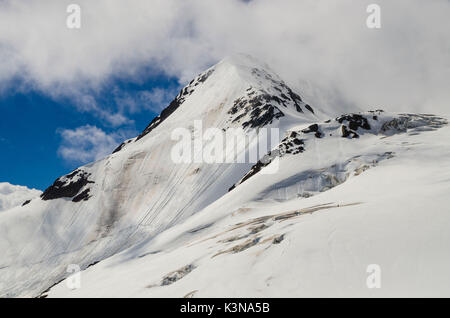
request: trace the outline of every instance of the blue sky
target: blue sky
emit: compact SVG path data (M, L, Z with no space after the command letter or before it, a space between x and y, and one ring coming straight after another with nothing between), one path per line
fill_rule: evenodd
M0 96L0 182L9 182L43 190L53 182L56 178L69 172L80 165L92 160L95 156L95 149L77 149L77 147L83 148L82 144L73 143L63 132L72 132L81 127L95 127L98 131L102 131L106 136L113 135L112 142L103 151L108 153L118 143L127 138L133 137L147 125L159 112L171 98L175 97L179 85L176 79L160 75L147 77L139 82L133 82L128 79L113 79L98 92L89 92L88 96L95 100L96 105L106 112L119 114L125 118L124 123L115 123L106 118L101 117L97 111L90 109L86 110L70 97L51 97L38 91L6 92ZM83 151L88 151L88 158L83 158L65 156L61 151L64 146L76 152ZM149 94L148 98L144 100L136 98L144 93ZM150 94L155 91L160 92L165 96L155 96ZM139 103L134 109L132 103Z

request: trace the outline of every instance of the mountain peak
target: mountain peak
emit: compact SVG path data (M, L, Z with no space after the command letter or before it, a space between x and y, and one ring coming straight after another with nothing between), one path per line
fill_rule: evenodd
M316 114L312 107L304 102L299 94L293 90L266 64L247 54L234 54L223 59L215 65L201 73L185 86L168 106L163 110L159 116L155 117L139 136L123 143L113 152L118 152L131 142L140 140L162 124L172 126L176 123L178 126L194 120L204 119L205 114L215 113L214 119L210 116L211 121L207 122L207 126L227 130L230 126L246 128L259 128L271 124L279 126L281 121L300 123L306 121L316 120ZM165 121L171 116L170 125Z
M248 71L250 74L252 69L257 68L264 69L273 73L275 73L271 69L269 65L262 61L248 54L242 53L234 53L224 58L220 61L214 66L215 68L222 67L234 67L242 71Z
M281 78L271 69L269 65L262 61L248 54L240 53L235 53L224 58L211 68L219 73L222 71L233 71L241 80L245 81L254 86L258 86L263 83L258 80L258 75L264 73L267 77L275 80L279 82L283 82Z

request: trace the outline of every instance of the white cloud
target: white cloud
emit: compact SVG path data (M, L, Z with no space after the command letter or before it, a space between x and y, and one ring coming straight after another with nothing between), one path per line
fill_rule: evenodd
M178 93L179 88L172 88L164 89L156 87L149 91L143 91L139 93L138 98L140 105L144 105L150 110L158 113L162 111L174 98Z
M5 182L0 182L0 212L8 210L14 207L20 206L26 201L34 198L39 196L42 192L38 190L34 189L30 189L24 186L13 185L9 183Z
M354 104L362 108L382 107L389 110L449 113L450 52L450 2L446 0L376 0L382 10L382 29L373 31L366 27L366 8L373 0L302 0L262 0L246 2L236 0L224 1L183 0L138 0L128 1L114 0L76 0L82 9L82 29L68 30L65 25L66 6L73 1L0 1L0 85L7 88L11 78L22 77L27 85L54 95L76 94L85 88L98 89L113 76L122 75L139 78L143 67L149 67L186 81L212 63L234 52L247 52L267 62L314 103L332 110L342 103ZM116 125L126 119L115 118Z
M117 127L125 124L129 124L133 122L133 121L126 117L122 111L116 111L110 108L103 106L99 106L97 102L95 97L91 95L79 93L79 94L74 93L72 96L74 102L78 110L84 112L91 112L99 118L113 127Z
M132 131L126 132L122 131L110 134L108 134L101 129L97 127L89 125L85 125L72 130L70 129L64 129L58 132L62 138L62 142L58 150L58 154L65 160L71 163L86 163L92 161L98 160L108 155L125 139L136 134L136 132Z
M128 113L133 114L145 110L149 110L153 112L158 113L167 106L174 98L178 93L181 87L175 86L171 86L167 87L155 87L149 90L142 90L130 92L123 90L117 88L113 90L112 94L114 97L114 102L117 106L120 113Z

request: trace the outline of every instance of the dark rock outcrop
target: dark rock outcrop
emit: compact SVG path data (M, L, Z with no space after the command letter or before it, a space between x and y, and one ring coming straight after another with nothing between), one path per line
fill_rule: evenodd
M276 92L272 90L258 89L250 87L246 90L246 95L235 100L233 107L227 112L232 116L231 123L241 123L243 128L253 128L262 127L271 123L277 119L285 116L283 109L289 107L294 109L300 113L304 113L303 106L312 113L314 113L312 107L304 103L299 95L296 93L281 80L273 77L271 74L261 69L253 68L251 74L262 81L268 80L272 83L272 87Z
M273 122L273 120L284 116L284 113L277 107L273 105L276 103L280 105L281 101L278 97L265 93L253 96L255 94L249 94L245 97L241 97L234 101L234 106L227 112L231 115L237 115L232 121L233 123L242 122L242 128L251 128L262 127Z
M319 130L319 126L318 124L314 124L312 125L311 125L307 128L302 130L302 132L306 134L310 133L314 133L315 137L320 138L322 137L322 133Z
M76 202L87 201L90 197L90 189L86 189L80 193L73 198L72 201L72 202Z
M336 118L336 121L343 124L341 129L343 138L359 138L359 134L357 132L358 129L361 128L365 130L370 130L371 128L367 118L360 114L346 114ZM371 119L377 120L379 118L374 114Z
M91 175L83 170L78 169L65 176L58 178L51 186L47 188L41 196L41 200L50 200L62 198L72 198L78 195L81 189L85 187L88 183L95 183L87 178ZM82 200L86 200L86 190L84 190L81 197L78 197L76 203ZM89 188L88 191L89 194Z

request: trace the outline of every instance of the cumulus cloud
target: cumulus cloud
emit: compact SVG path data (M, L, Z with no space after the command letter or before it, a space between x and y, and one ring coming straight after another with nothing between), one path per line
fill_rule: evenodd
M337 113L343 104L365 109L379 107L396 111L414 111L450 113L447 103L450 93L447 87L450 80L450 19L450 2L446 0L425 1L421 0L339 0L256 0L252 1L156 0L135 0L131 1L111 0L76 0L82 10L82 27L78 30L66 29L66 6L73 1L56 0L40 1L25 0L17 1L8 0L0 2L0 86L10 88L11 79L21 78L26 86L41 90L56 96L70 92L75 97L83 88L100 89L112 76L138 77L147 69L177 77L183 84L208 66L233 52L245 52L265 61L312 103ZM366 28L366 6L375 1L382 9L382 29L376 30ZM116 125L125 119L115 118Z
M162 111L174 98L178 92L178 88L171 88L165 89L156 87L151 90L143 91L139 93L138 97L139 105L145 105L150 110L158 113Z
M102 106L98 105L96 98L92 95L80 93L71 95L72 101L79 111L84 112L89 112L93 114L98 118L102 120L106 123L113 127L117 127L126 124L131 124L133 121L125 116L123 112L114 110L109 107Z
M30 189L24 186L13 185L9 183L4 182L0 182L0 212L5 211L10 209L21 205L25 202L39 196L42 192L38 190L34 189Z
M86 125L73 129L65 129L58 131L62 138L62 143L58 150L58 154L65 160L71 163L84 163L101 159L109 154L125 139L136 134L136 132L126 132L122 131L109 134L96 126Z
M167 87L154 87L149 90L141 90L129 92L129 91L118 89L114 89L112 93L114 102L118 107L120 113L127 113L134 114L143 110L147 110L158 113L170 103L178 93L181 87L176 86L169 86Z

